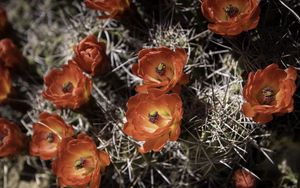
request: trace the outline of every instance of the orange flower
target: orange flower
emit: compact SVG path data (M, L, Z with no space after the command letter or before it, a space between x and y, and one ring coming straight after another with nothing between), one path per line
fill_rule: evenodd
M130 7L131 0L112 0L106 1L100 0L102 1L96 0L84 0L85 3L88 8L105 12L106 14L105 16L101 16L98 18L115 18L117 17Z
M77 136L77 139L70 137L65 139L59 144L58 151L58 155L56 159L52 162L52 168L54 172L58 178L58 182L60 186L82 187L86 187L89 185L90 188L98 188L100 184L101 174L110 163L109 157L107 153L103 151L97 150L96 146L92 138L87 135L82 133Z
M5 68L0 65L0 104L6 100L11 91L11 80L9 70Z
M61 140L74 135L74 131L72 127L71 126L66 124L62 118L55 114L50 114L46 112L42 112L39 117L40 121L34 124L33 127L33 134L32 139L30 145L30 154L36 156L40 156L41 159L45 160L49 160L55 158L57 154L57 147Z
M184 74L183 69L187 61L187 55L183 49L178 48L174 51L168 48L164 47L159 47L161 48L144 49L139 52L138 59L138 63L133 65L132 70L134 74L143 79L143 85L136 87L136 91L140 93L153 93L159 95L166 93L172 90L176 91L180 90L180 85L188 83L188 75Z
M105 43L101 42L98 42L97 39L94 35L89 35L78 44L74 49L76 55L74 58L74 60L78 65L81 69L90 74L93 76L98 73L103 73L109 64L109 61L107 56L106 55L105 50L106 52L106 47Z
M0 34L4 33L6 29L8 22L8 20L5 9L2 7L0 7Z
M150 94L138 94L130 98L127 104L128 109L126 114L127 122L124 126L124 131L127 135L131 136L135 139L141 141L145 141L144 145L138 150L142 153L146 153L152 150L156 152L161 150L165 144L168 140L172 141L176 141L180 134L180 128L183 111L182 108L182 103L181 99L178 94L165 94L158 97Z
M254 188L255 186L256 181L254 176L249 172L243 169L239 169L235 171L234 174L235 187L238 188Z
M21 53L17 47L15 45L11 39L6 38L1 40L0 41L0 64L3 64L5 67L12 68L19 64L23 61L23 57Z
M293 111L294 105L293 95L296 89L295 81L297 77L297 72L294 67L290 67L285 70L280 69L277 64L271 64L263 70L259 70L255 73L251 72L248 76L248 80L243 90L243 96L246 101L242 107L244 113L247 117L251 117L254 121L262 123L266 123L272 120L273 118L272 114L279 115Z
M214 32L221 35L234 36L239 34L244 31L248 31L257 27L259 20L260 9L259 4L259 0L232 0L228 1L226 0L222 1L218 0L203 0L201 7L202 12L205 17L211 22L208 26L209 29Z
M76 109L80 107L84 103L88 102L91 92L92 86L92 82L90 78L86 77L78 66L74 63L71 59L68 64L63 66L62 70L56 69L51 70L49 74L45 76L44 81L47 88L43 93L43 97L51 101L55 104L57 108L67 108Z
M3 157L15 154L21 151L24 147L24 141L25 137L18 126L11 122L10 122L3 118L0 118L0 157Z

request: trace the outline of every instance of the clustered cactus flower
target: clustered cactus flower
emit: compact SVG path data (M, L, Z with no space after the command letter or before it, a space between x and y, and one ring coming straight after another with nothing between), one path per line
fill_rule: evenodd
M106 54L106 44L103 42L98 42L96 37L94 35L90 35L81 41L80 41L78 45L74 47L75 56L74 59L75 63L77 63L80 68L89 74L93 75L104 73L107 69L109 64L109 60Z
M152 93L158 95L169 92L170 91L179 92L181 85L188 83L188 76L184 72L184 67L187 62L187 55L184 49L177 49L173 50L165 47L159 47L161 48L144 49L139 52L138 59L138 63L133 65L132 70L133 74L143 79L143 85L135 87L138 93Z
M50 114L46 112L42 112L39 116L39 122L35 123L33 126L33 133L32 138L30 144L30 148L29 150L31 155L35 156L39 156L42 160L50 160L56 157L57 155L57 148L58 146L64 138L70 137L74 135L75 133L74 129L69 125L67 125L61 117L55 114Z
M3 118L0 118L0 157L3 157L16 154L23 150L25 146L24 140L25 136L21 131L20 127L13 123Z
M88 8L101 11L105 13L107 13L100 17L98 17L102 19L109 18L114 18L118 16L128 8L130 7L131 0L118 0L106 1L88 0L84 0L85 3Z
M241 32L250 30L256 28L258 24L260 16L259 0L246 0L248 1L240 0L227 1L209 0L204 0L201 5L201 9L204 16L211 22L208 26L210 30L221 35L232 36L239 35Z
M124 131L127 135L131 136L135 139L146 142L139 149L140 153L145 153L151 151L160 151L168 140L172 141L176 141L181 133L180 129L181 121L183 113L182 107L182 103L181 99L178 94L164 94L158 97L152 94L138 94L130 98L127 104L128 110L126 114L127 122L124 126Z
M88 102L92 88L92 83L91 79L84 75L82 71L76 64L74 61L70 60L67 65L63 66L62 70L56 69L51 70L44 78L45 84L47 88L43 93L44 98L50 100L55 104L57 108L66 108L77 109L82 105Z
M262 70L259 70L254 73L250 73L248 77L247 83L244 88L243 94L246 101L247 101L243 106L243 111L247 117L251 117L255 121L262 123L267 123L273 119L272 115L283 115L281 114L292 112L294 108L294 103L293 96L296 90L296 86L295 81L297 78L297 72L294 67L290 67L285 70L280 69L277 64L272 64Z
M296 109L297 71L298 67L293 64L286 65L269 61L259 67L251 66L251 71L242 63L248 59L244 55L235 60L235 42L241 39L246 40L242 33L247 31L247 38L255 35L251 32L259 26L263 8L259 0L233 0L229 1L205 0L195 3L191 3L187 9L180 7L185 4L178 1L163 2L169 4L158 12L170 11L171 19L180 19L175 28L171 20L168 27L162 27L154 35L150 41L144 41L150 34L145 34L142 28L156 19L151 20L145 7L141 8L147 1L115 0L80 0L80 2L62 3L65 7L62 14L71 14L66 18L56 18L52 20L53 13L62 13L51 9L47 18L52 28L63 28L63 34L57 36L58 46L48 43L55 51L65 49L61 54L54 54L44 49L35 49L31 40L36 40L39 33L28 38L21 48L15 38L7 33L9 23L6 11L0 7L0 157L9 159L15 156L26 156L31 160L49 161L49 169L55 177L55 184L62 187L114 187L117 183L121 187L217 187L255 188L259 183L255 174L251 172L252 148L259 150L269 160L264 144L264 138L270 133L264 128L275 118L291 113ZM24 89L31 101L25 104L30 107L17 114L7 106L14 108L12 101L24 102L14 98L22 97ZM30 66L36 68L35 73L24 79ZM249 48L253 48L253 43L261 37L257 35L249 40ZM195 26L189 29L193 25L203 25L209 29L203 31ZM1 107L9 109L6 113L12 116L2 115ZM197 15L202 13L205 20L201 21ZM34 85L30 79L40 77ZM244 165L250 166L250 170L240 167ZM26 7L34 6L27 2ZM221 174L228 177L217 177ZM131 21L136 24L132 28Z

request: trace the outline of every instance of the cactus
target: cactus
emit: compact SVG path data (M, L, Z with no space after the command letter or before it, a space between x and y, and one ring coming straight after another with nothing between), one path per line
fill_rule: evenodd
M265 161L269 164L277 162L271 152L276 141L270 134L279 134L276 129L255 122L245 116L241 109L243 102L243 86L246 79L245 74L263 67L276 59L279 65L286 67L292 65L299 68L298 35L292 32L299 17L293 9L297 7L297 1L261 2L262 20L267 22L273 14L281 19L281 27L288 26L287 29L268 30L271 25L260 25L257 29L233 38L215 35L207 29L207 23L201 14L198 0L170 0L158 1L134 0L130 10L122 19L97 19L101 13L87 8L83 1L42 1L34 0L10 1L6 0L3 4L8 12L9 18L13 31L28 65L28 69L22 74L16 74L13 84L19 94L10 100L12 105L0 105L0 115L19 123L28 137L32 135L32 124L37 121L39 113L44 111L58 114L79 133L83 131L92 136L99 149L104 150L109 154L111 163L102 177L101 186L109 187L229 187L233 185L232 175L235 169L242 168L249 170L255 177L263 179L262 170L254 166ZM123 128L126 121L126 104L129 98L135 94L134 87L142 83L141 79L132 73L131 68L138 60L138 52L143 48L159 47L163 45L172 49L182 48L188 53L188 62L183 71L191 76L189 84L183 87L181 93L184 109L180 138L176 141L168 142L161 152L139 153L137 149L143 142L135 140L124 133ZM98 40L106 43L106 53L110 62L110 71L98 77L93 78L92 96L88 104L78 110L58 109L42 97L44 75L54 67L60 67L74 56L73 48L82 39L90 34L95 35ZM51 170L50 163L22 153L18 158L0 160L0 186L6 187L15 186L50 187L56 185L57 181ZM299 125L291 125L297 121L299 98L299 90L295 96L295 111L279 120L288 126L294 132ZM293 184L297 184L297 178L294 171L282 161L279 167L285 177L290 178ZM13 171L17 171L18 184L11 185ZM277 122L273 121L271 126L276 126ZM17 162L19 167L12 166ZM274 45L274 51L269 44ZM285 43L288 50L284 49ZM289 16L284 20L285 15ZM23 97L18 99L18 95Z

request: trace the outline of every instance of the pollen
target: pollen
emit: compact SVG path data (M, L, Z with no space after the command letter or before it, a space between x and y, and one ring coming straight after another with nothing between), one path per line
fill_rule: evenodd
M74 87L72 83L70 82L68 82L63 85L63 89L62 89L64 93L68 93L72 92Z
M160 63L156 68L156 72L161 76L163 76L165 74L166 70L166 65L164 63Z
M149 117L149 121L152 123L156 123L158 119L159 115L157 111L153 111L155 112L150 112L148 116Z
M225 8L224 9L224 10L227 16L231 18L236 17L239 13L239 9L236 7L230 4Z

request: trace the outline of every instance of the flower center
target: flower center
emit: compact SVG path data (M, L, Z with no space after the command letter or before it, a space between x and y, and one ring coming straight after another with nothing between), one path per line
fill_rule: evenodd
M272 103L275 99L275 93L273 89L269 87L266 87L262 89L260 93L261 94L260 101L261 104L268 105Z
M93 57L93 48L88 48L87 50L86 48L86 53L88 57Z
M66 82L68 83L64 83L62 91L65 93L69 93L72 92L74 87L72 83L70 82Z
M236 17L239 13L239 9L236 7L230 4L228 6L224 8L224 10L227 16L231 18Z
M3 143L3 139L4 141L5 135L4 134L0 132L0 147Z
M156 123L158 119L159 115L157 111L153 111L155 112L150 112L148 115L149 121L152 123Z
M166 70L166 65L164 63L160 63L156 68L156 73L157 73L161 76L163 76L165 74Z
M83 168L85 163L85 159L83 158L81 158L75 162L75 169L78 170Z
M54 140L54 134L52 132L48 134L47 137L47 141L48 143L52 143Z

